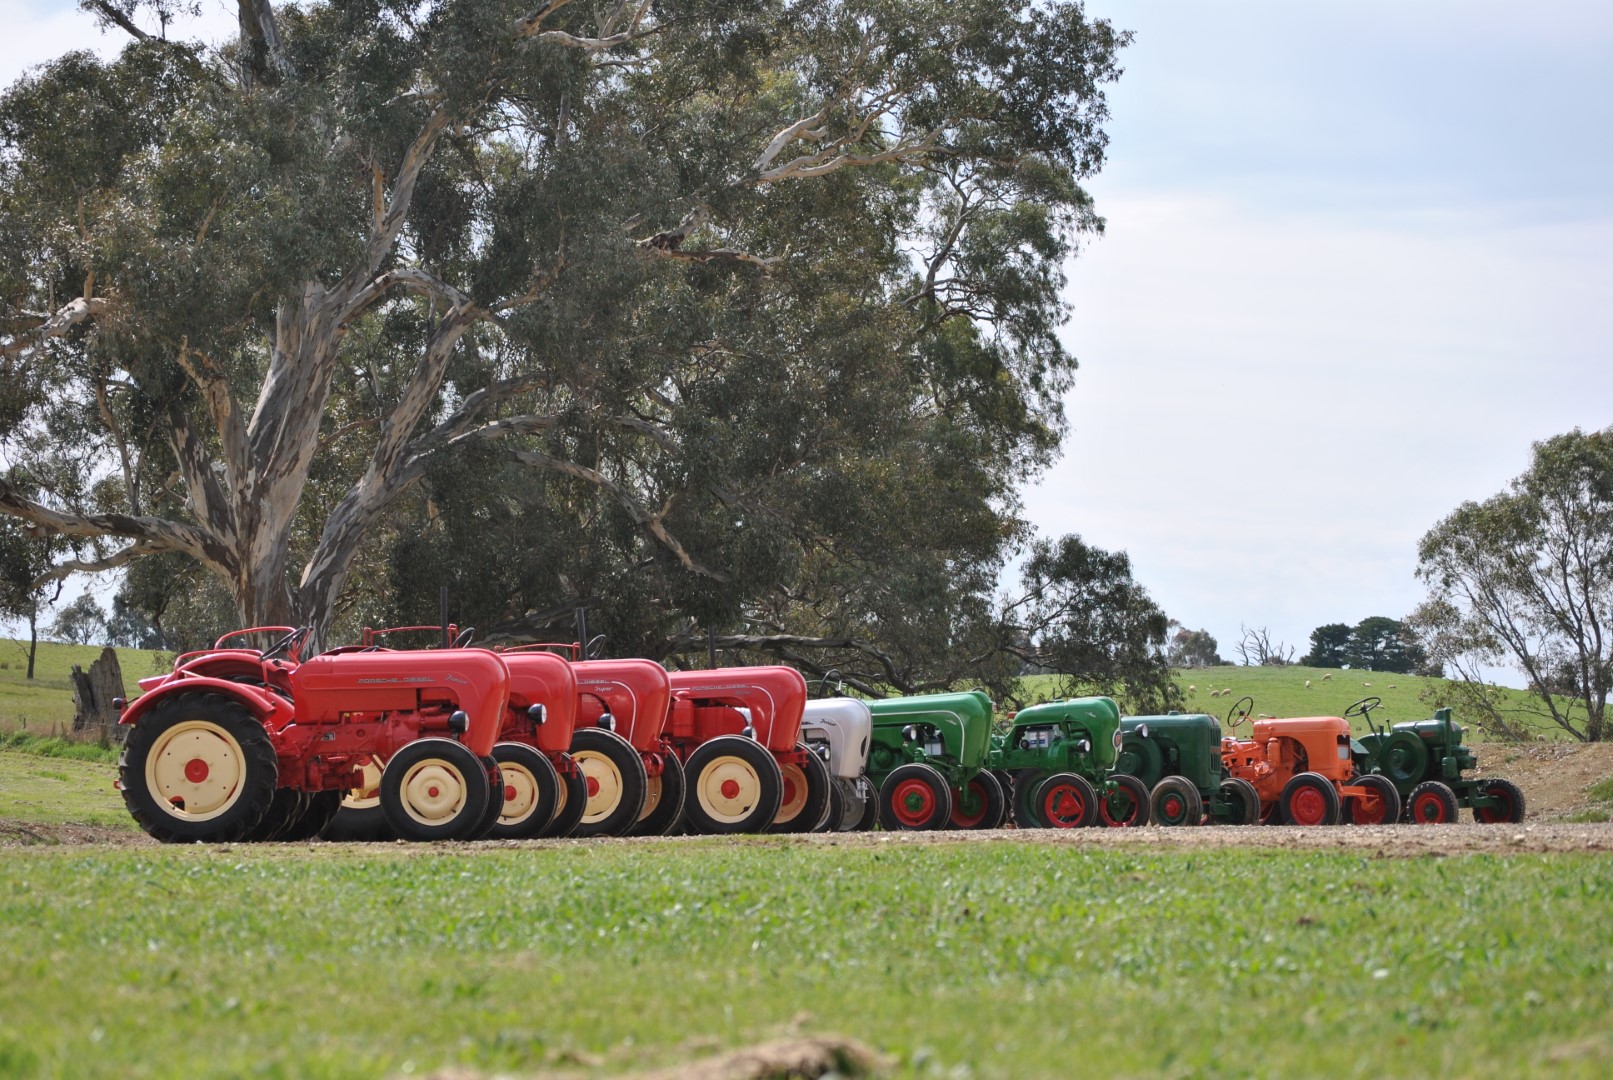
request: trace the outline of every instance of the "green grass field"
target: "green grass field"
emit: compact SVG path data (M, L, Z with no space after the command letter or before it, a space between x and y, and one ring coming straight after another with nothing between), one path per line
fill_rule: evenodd
M76 664L85 669L101 655L101 647L41 642L39 646L34 680L26 679L28 642L0 638L0 724L6 728L45 732L69 729L74 715L71 685L68 678L71 667ZM158 672L159 657L162 670L168 670L171 657L145 650L118 649L117 653L127 692L132 697L139 691L135 681Z
M0 948L10 976L0 986L0 1075L373 1077L459 1064L482 1070L530 1070L599 1056L610 1066L648 1066L686 1055L690 1039L733 1045L775 1034L790 1023L859 1038L896 1057L901 1074L957 1076L1098 1075L1534 1075L1542 1069L1602 1076L1613 1064L1613 939L1601 931L1613 898L1613 859L1569 855L1408 861L1268 851L1157 854L1006 843L852 847L717 840L634 846L566 846L522 850L176 849L6 853Z
M38 752L50 749L49 744L34 743L25 750L0 750L0 821L47 824L87 824L134 832L138 829L112 784L116 778L115 753L92 745L65 744L64 749L97 751L101 760L86 760ZM9 740L0 736L0 745Z

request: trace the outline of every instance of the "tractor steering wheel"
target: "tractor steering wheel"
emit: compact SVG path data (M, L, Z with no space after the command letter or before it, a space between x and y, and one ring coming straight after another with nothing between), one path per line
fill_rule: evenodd
M260 659L267 660L289 649L292 644L311 632L312 626L303 626L295 629L290 633L276 642L267 649L260 653Z
M467 646L474 636L475 628L473 627L465 627L456 637L452 645L453 648L463 648Z
M1249 695L1245 695L1232 705L1227 716L1227 726L1233 729L1248 721L1249 713L1254 707L1254 699ZM1249 708L1240 712L1240 708L1247 701ZM1233 719L1235 714L1237 718Z
M1382 699L1378 696L1369 696L1356 702L1344 710L1343 717L1347 718L1358 715L1366 718L1370 711L1382 705Z

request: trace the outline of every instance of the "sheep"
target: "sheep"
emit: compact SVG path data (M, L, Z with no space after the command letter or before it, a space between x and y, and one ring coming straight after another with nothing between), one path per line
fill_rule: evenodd
M1220 692L1217 688L1217 690L1211 690L1209 696L1212 698L1220 698Z
M1197 689L1196 685L1190 683L1186 690L1190 693L1196 693Z
M1308 679L1304 681L1304 687L1308 689L1312 687L1312 680Z
M1228 696L1233 694L1233 688L1224 688L1222 692L1224 696Z
M1332 677L1332 673L1325 673L1322 677L1322 682L1331 681Z
M1397 684L1389 684L1387 689L1392 690L1397 689Z
M1363 682L1362 685L1365 688L1371 688L1372 684L1369 682Z

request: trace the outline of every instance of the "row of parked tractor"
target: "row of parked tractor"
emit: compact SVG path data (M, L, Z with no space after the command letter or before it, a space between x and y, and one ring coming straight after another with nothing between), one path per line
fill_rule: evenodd
M1024 708L998 726L989 697L980 690L872 700L810 697L802 674L782 665L671 672L645 659L583 659L579 645L470 648L470 632L448 627L365 630L361 642L304 658L307 629L255 628L226 635L212 649L179 656L171 673L142 680L143 696L120 708L128 727L117 783L136 822L160 841L203 841L399 838L418 841L757 832L964 829L1163 825L1452 823L1465 806L1479 822L1520 822L1525 798L1512 782L1474 777L1477 760L1447 708L1428 719L1380 728L1370 716L1380 699L1364 698L1339 716L1248 720L1254 701L1245 697L1222 721L1202 713L1125 717L1110 697L1073 698ZM402 632L441 632L439 647L413 650L393 647ZM1350 720L1358 715L1372 733L1354 738Z

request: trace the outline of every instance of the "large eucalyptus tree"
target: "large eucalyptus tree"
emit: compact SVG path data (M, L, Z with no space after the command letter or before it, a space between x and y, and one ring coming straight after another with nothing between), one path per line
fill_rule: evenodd
M419 481L490 475L541 494L549 515L603 520L676 578L716 593L780 573L782 531L800 537L847 506L901 496L905 479L927 476L977 527L975 564L991 565L1013 533L1014 486L1055 452L1073 360L1057 341L1063 261L1097 220L1079 181L1102 164L1105 84L1126 37L1067 0L605 0L390 0L293 6L241 0L240 39L216 48L146 35L137 2L86 3L132 36L115 61L72 52L10 87L0 105L0 376L45 388L9 418L0 453L44 484L35 495L0 480L0 510L41 531L93 541L99 552L64 569L107 568L175 552L211 570L247 623L311 623L323 633L370 546L399 540L438 511Z

